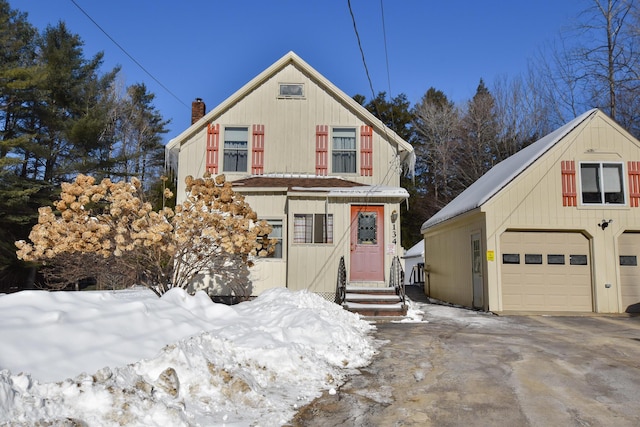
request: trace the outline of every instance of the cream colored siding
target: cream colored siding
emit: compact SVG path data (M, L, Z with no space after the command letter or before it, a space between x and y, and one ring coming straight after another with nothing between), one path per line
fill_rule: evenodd
M243 194L260 219L282 220L283 226L283 255L281 259L257 259L250 273L254 286L253 295L257 295L269 288L285 286L293 290L304 289L329 295L335 291L336 278L340 257L344 256L348 269L350 250L350 205L355 204L384 205L384 272L387 277L393 255L400 255L400 221L397 222L395 245L392 239L390 216L393 210L400 211L399 203L407 193L377 193L379 197L342 193L330 199L327 189L311 189L304 191L294 187L305 179L316 175L316 126L328 126L327 175L371 186L400 187L399 144L403 149L403 156L413 155L411 146L294 54L290 52L212 110L168 144L167 151L177 154L177 202L183 202L185 195L185 177L190 175L196 178L204 176L207 166L207 125L218 126L217 174L225 174L227 181L235 181L252 176L253 125L264 126L262 175L287 179L282 188L265 188L265 181L260 181L254 189L237 184L234 189ZM333 214L333 242L324 244L293 244L294 214L323 214ZM335 127L354 128L356 136L356 169L354 173L332 174L331 132ZM246 127L248 131L248 163L246 171L228 172L223 171L225 127ZM361 176L361 126L372 126L372 176ZM304 97L284 98L279 96L280 83L304 85ZM204 275L203 282L210 283L210 276Z
M253 284L253 290L252 295L259 295L267 289L278 287L286 287L286 260L287 252L285 236L288 234L288 224L284 213L286 202L286 193L282 192L264 193L257 194L249 192L244 194L247 202L257 214L259 219L275 219L282 220L283 226L283 257L279 259L275 258L266 258L256 257L255 264L250 270L250 279Z
M591 252L596 261L592 267L592 310L599 312L620 312L615 251L611 235L620 232L621 227L640 223L640 209L629 207L627 190L625 205L597 205L581 206L578 193L578 207L562 206L561 160L573 160L578 171L576 175L577 189L580 193L579 162L615 161L623 163L623 182L627 185L627 167L625 159L640 159L640 150L635 141L626 136L615 126L603 125L600 115L594 119L579 126L482 206L487 218L487 249L496 251L496 262L488 264L489 295L491 300L490 309L496 311L507 310L499 284L504 280L503 266L498 258L502 251L500 237L507 229L539 231L555 229L580 232L592 238ZM612 223L605 231L597 225L604 219L613 219Z
M619 259L621 304L622 311L640 313L640 266L638 262L640 259L640 233L635 233L625 232L619 238ZM620 262L620 257L630 257L626 263Z
M329 125L329 144L331 148L331 128L336 127L350 127L356 129L356 174L331 174L331 151L328 152L329 163L328 174L341 176L347 179L369 185L378 184L399 186L399 169L390 161L396 154L397 146L386 141L385 136L374 131L373 140L373 177L360 176L360 127L367 124L363 119L340 103L320 86L294 66L290 64L211 122L220 125L220 145L218 155L219 173L223 173L222 166L224 147L224 126L246 126L249 130L249 160L252 148L252 125L259 124L264 125L264 174L285 173L315 174L316 125ZM198 178L205 173L206 129L204 127L182 144L179 156L178 193L183 194L184 178L190 174ZM300 83L305 84L305 97L301 99L297 98L278 98L279 82ZM251 173L250 160L247 172L224 172L230 181L245 177Z
M289 288L293 290L306 289L313 292L321 292L326 293L335 292L335 284L340 256L349 253L348 239L342 239L344 231L348 226L348 216L344 212L348 205L330 203L324 198L318 198L314 200L291 198L288 204L289 217L288 222L288 242L289 252L288 257L289 273L288 278ZM316 243L302 244L293 243L294 214L321 214L325 213L333 215L333 243L320 244Z
M482 214L478 213L467 215L458 221L451 227L443 227L437 231L425 235L425 267L430 269L429 274L429 286L426 290L431 297L441 300L471 307L473 302L471 237L473 233L480 232L484 236ZM483 271L487 268L483 257ZM481 250L484 254L484 246Z
M496 261L502 264L502 310L537 311L569 311L592 312L591 258L588 239L580 233L548 232L527 232L507 231L502 236L501 255ZM571 258L585 257L586 265L572 265ZM549 263L549 255L563 257L562 264ZM518 264L505 262L505 257L519 257ZM540 264L527 262L527 258L539 258Z
M583 120L514 177L481 203L479 208L426 229L424 233L426 264L431 264L432 293L435 298L471 306L472 284L465 280L465 271L469 270L466 254L470 218L477 218L473 212L482 212L485 216L481 223L487 254L485 283L489 310L568 311L624 312L628 306L640 302L640 273L636 272L639 267L619 266L619 256L635 250L637 235L626 231L640 231L640 208L631 207L629 202L628 161L640 161L640 143L602 113L597 111ZM580 162L609 162L622 164L625 205L581 205ZM563 206L563 195L561 161L575 162L578 206ZM570 266L568 257L578 248L588 255L588 266ZM543 255L543 265L524 265L524 251L531 251ZM502 254L517 250L521 257L520 266L502 264ZM565 266L547 265L546 256L554 251L567 257Z

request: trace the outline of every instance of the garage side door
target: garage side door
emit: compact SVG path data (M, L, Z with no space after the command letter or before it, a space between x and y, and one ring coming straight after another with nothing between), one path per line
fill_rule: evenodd
M552 232L504 232L501 238L502 288L502 298L503 310L534 311L564 311L593 312L589 241L582 233Z
M640 257L640 233L632 233L626 232L621 235L619 239L619 250L620 280L622 309L627 312L640 312L640 267L638 267L638 260Z

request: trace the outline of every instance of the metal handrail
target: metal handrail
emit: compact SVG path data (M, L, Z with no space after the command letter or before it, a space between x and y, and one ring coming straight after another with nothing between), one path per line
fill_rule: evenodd
M404 274L400 260L398 256L394 256L392 260L390 272L390 279L389 286L395 288L396 294L400 297L403 304L405 304L406 300L405 287L403 277Z
M346 298L346 291L347 281L346 279L347 275L345 263L343 255L340 259L338 270L336 288L336 292L335 303L342 305Z

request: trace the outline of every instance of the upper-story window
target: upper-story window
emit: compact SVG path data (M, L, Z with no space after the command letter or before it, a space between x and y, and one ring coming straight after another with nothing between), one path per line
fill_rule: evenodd
M284 98L304 98L304 85L300 83L279 83L279 97Z
M334 128L332 131L332 173L356 173L356 128Z
M248 148L248 127L226 127L224 135L223 172L247 172Z
M580 172L582 204L625 204L623 177L623 165L620 163L607 163L603 162L595 163L580 163Z

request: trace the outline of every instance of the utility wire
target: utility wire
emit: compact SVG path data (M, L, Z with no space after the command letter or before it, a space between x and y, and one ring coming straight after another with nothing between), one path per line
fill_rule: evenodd
M143 66L130 54L112 37L81 7L78 4L75 0L69 0L106 36L128 57L142 70L167 92L179 102L186 107L190 108L189 106L170 90L153 75Z
M375 94L372 82L366 62L365 57L360 38L357 28L355 17L352 8L350 0L348 0L348 6L352 21L358 45L365 70L365 71L369 84L372 95L372 99L375 99Z
M387 80L389 91L388 95L390 101L392 100L391 83L389 66L389 62L387 46L386 29L385 23L384 14L383 0L380 0L381 13L382 25L383 37L385 54L385 58L387 74ZM390 110L391 119L391 123L395 125L395 121L393 113L393 107Z

